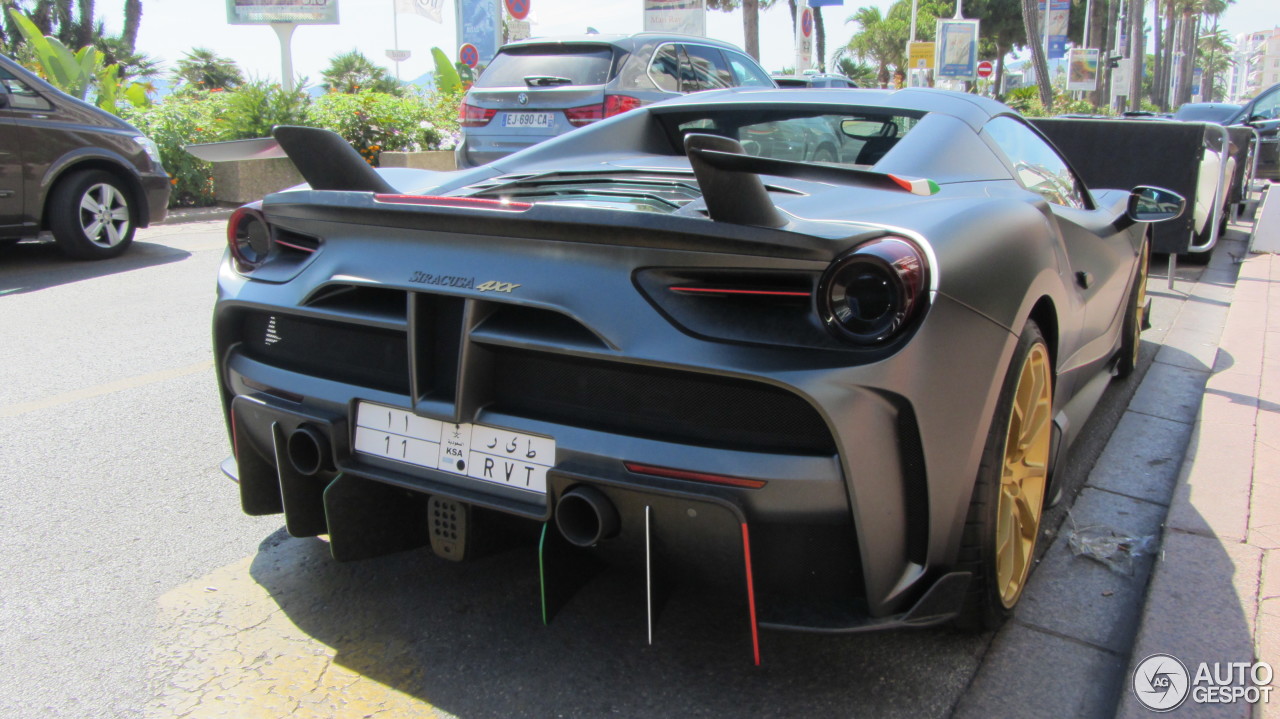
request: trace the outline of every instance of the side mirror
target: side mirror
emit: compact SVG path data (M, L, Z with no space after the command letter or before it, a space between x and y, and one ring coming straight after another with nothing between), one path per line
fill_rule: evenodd
M1137 186L1130 193L1127 212L1128 217L1136 222L1159 222L1175 219L1183 213L1186 205L1186 199L1175 192L1163 188L1148 186Z

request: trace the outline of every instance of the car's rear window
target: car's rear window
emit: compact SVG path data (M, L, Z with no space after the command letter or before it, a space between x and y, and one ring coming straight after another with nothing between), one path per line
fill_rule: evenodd
M603 85L611 79L614 69L614 52L610 45L530 45L502 49L474 84L478 88L533 86L589 85Z
M709 112L663 113L662 118L678 147L682 148L684 136L690 133L708 133L736 139L747 154L770 158L803 162L823 162L854 166L873 166L919 123L919 114L851 108L846 112L836 111L819 113L796 110L720 110Z

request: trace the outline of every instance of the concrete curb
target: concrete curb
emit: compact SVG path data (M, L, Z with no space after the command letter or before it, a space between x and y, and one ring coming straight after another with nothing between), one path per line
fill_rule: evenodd
M1153 716L1131 689L1136 668L1147 657L1161 652L1179 658L1194 679L1201 663L1251 662L1259 659L1280 667L1280 256L1242 254L1236 261L1240 266L1226 320L1170 504L1161 549L1142 611L1140 624L1115 716L1136 719ZM1280 717L1280 694L1263 704L1197 702L1194 690L1175 712L1200 717ZM1277 226L1260 220L1256 232Z
M224 221L230 218L236 207L219 205L210 207L186 208L177 208L171 209L164 220L156 224L165 226L205 221Z

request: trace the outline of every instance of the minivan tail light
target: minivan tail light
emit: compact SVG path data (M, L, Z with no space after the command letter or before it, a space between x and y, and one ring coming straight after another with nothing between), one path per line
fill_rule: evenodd
M603 103L570 108L565 110L566 117L572 126L579 127L638 108L643 104L641 100L634 97L622 95L607 95Z
M496 113L495 109L480 108L465 102L459 106L458 117L460 125L464 127L481 127L487 125L492 119Z

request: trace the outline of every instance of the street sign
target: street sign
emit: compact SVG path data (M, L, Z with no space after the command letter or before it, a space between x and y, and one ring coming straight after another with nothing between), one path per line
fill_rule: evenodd
M811 9L806 7L802 13L801 28L805 37L811 36L813 31L814 23L813 13Z
M525 20L530 12L531 0L505 0L505 5L508 13L514 20Z
M977 64L977 76L980 78L988 78L994 73L994 65L989 61L982 61Z
M531 37L531 23L526 20L513 20L507 24L509 35L509 41L513 42Z
M474 69L479 63L479 52L476 46L469 43L465 43L460 47L458 56L460 62L469 67Z
M386 52L386 57L390 60L397 63L407 61L411 56L411 50L395 49L389 49L384 52Z
M908 42L908 63L909 69L916 70L925 70L933 68L936 48L935 42L917 42Z
M798 8L800 12L799 21L796 25L795 36L795 48L796 52L795 73L802 73L812 67L813 61L813 48L814 42L813 33L814 27L813 10L803 4L803 0Z

